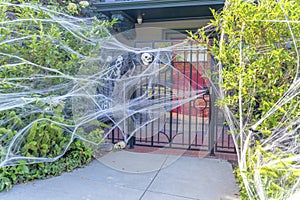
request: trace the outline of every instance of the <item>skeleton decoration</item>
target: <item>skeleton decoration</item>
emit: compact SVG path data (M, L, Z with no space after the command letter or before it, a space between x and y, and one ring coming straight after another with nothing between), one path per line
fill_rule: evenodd
M123 141L121 141L119 142L114 145L114 149L119 150L124 149L126 147L126 143Z
M141 58L142 61L144 65L148 66L149 65L153 62L153 56L151 54L147 53L142 53Z
M112 94L114 90L115 84L116 81L120 80L126 73L128 78L132 75L130 73L135 71L136 67L140 68L140 69L144 68L144 66L148 67L153 61L154 56L149 53L145 52L146 53L130 53L123 55L119 55L116 60L116 61L111 64L110 68L111 72L110 76L108 80L104 82L104 90L105 94L104 96L108 97L112 97ZM116 149L122 149L126 147L126 143L122 141L114 145L115 150ZM135 142L135 136L132 136L128 143L131 149L133 146ZM109 113L107 119L115 120L112 113ZM101 101L99 105L107 105L107 104L105 99L104 101ZM131 105L130 109L134 112L139 109L132 107ZM106 120L102 118L101 120L107 121ZM105 109L107 109L107 106L106 107Z
M100 96L97 101L99 105L98 107L101 111L105 110L109 108L111 104L111 99L115 86L116 82L122 80L123 76L131 77L132 73L138 68L144 68L149 66L154 60L154 56L147 52L141 53L132 53L130 52L117 56L114 62L112 56L107 56L106 60L109 60L111 64L107 69L108 73L107 77L100 81L103 81L99 85L96 90L97 95L101 95ZM107 122L113 120L112 113L108 113L106 118L98 119L101 121Z
M130 53L123 55L119 55L115 61L113 62L109 68L109 69L111 72L109 78L114 79L119 79L128 72L134 70L137 65L143 65L148 66L153 62L153 58L154 56L149 53L136 54L134 53ZM140 55L140 59L139 57Z
M110 67L108 68L109 72L109 75L107 79L109 81L105 83L106 86L110 84L113 88L114 83L110 83L121 78L125 74L135 70L136 66L140 65L144 65L146 66L150 65L153 61L153 56L149 53L136 54L134 53L130 53L123 55L119 55L115 61L111 63ZM112 57L108 58L111 59L111 58Z

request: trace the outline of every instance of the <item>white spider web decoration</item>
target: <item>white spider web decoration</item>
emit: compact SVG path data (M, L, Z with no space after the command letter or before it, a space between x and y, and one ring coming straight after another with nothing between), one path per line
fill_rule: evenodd
M16 165L21 161L28 163L47 162L52 162L63 156L74 139L80 139L95 147L103 143L111 131L117 128L121 131L126 144L135 133L149 129L148 123L154 124L156 129L150 131L159 132L165 123L166 113L203 95L207 91L201 86L194 87L197 83L172 65L174 58L174 51L188 51L194 48L188 41L178 42L174 45L167 44L154 48L136 48L131 45L125 45L108 33L107 29L101 26L101 22L90 19L81 19L65 15L45 8L27 4L12 4L2 2L0 6L8 6L20 9L29 9L46 14L46 18L31 17L19 19L10 13L13 16L0 22L1 30L8 30L12 33L10 38L1 38L0 42L5 52L5 46L25 47L25 52L15 51L8 53L0 52L1 59L3 59L0 69L3 75L0 79L1 86L0 106L2 131L0 137L0 167ZM73 68L69 69L60 68L47 63L47 57L41 58L46 62L44 66L32 62L30 57L24 56L31 52L35 53L35 48L31 44L38 40L44 40L56 46L57 59L62 65L73 60L78 62L71 64ZM59 27L63 34L67 35L76 41L76 45L67 45L63 37L58 39L52 36L51 27L52 23ZM39 141L49 141L48 133L54 130L54 135L62 141L53 141L52 146L37 146ZM21 32L19 26L25 23L33 33L27 35ZM177 78L186 81L176 83L172 81L172 74L176 74ZM59 57L59 52L67 53L67 60ZM92 50L86 54L81 53L81 49L91 49L92 45ZM206 47L200 46L197 50L206 52ZM42 34L38 34L42 27L46 31ZM107 128L107 132L103 135L103 126ZM91 23L98 23L95 29ZM110 123L109 129L105 123ZM177 88L176 93L173 88Z
M285 35L278 35L274 44L264 44L261 46L257 46L247 43L247 39L241 34L237 37L240 42L235 46L225 46L231 42L221 26L226 26L227 21L223 20L220 25L219 54L221 55L225 48L231 48L237 50L238 54L237 59L234 64L239 67L236 72L236 86L234 92L237 98L237 105L223 105L222 107L234 138L237 150L239 169L243 182L248 194L248 199L299 199L299 185L300 181L299 172L300 167L299 152L300 145L299 134L299 94L300 90L299 67L299 33L295 30L299 30L299 21L289 20L289 15L282 15L283 19L262 19L258 21L251 20L250 23L265 23L271 26L280 23L288 30L289 34ZM286 81L285 77L292 77L288 82L289 86L268 111L261 115L258 121L251 122L252 116L255 110L255 105L249 103L249 97L257 95L257 88L247 88L248 81L255 81L256 76L263 76L258 72L253 76L248 68L255 60L248 55L254 51L258 56L263 55L268 55L272 58L273 53L282 46L282 54L287 53L294 56L294 63L291 68L285 70L278 81L279 83L266 88L276 90L280 82ZM230 92L222 90L224 84L228 84L225 79L224 73L222 59L216 66L219 72L217 76L220 87L216 89L219 96L225 103ZM264 135L260 129L264 123L270 123L269 119L275 116L281 116L276 123L268 125L268 136ZM234 9L238 1L226 1L224 9ZM241 33L252 28L247 23L248 18L245 23L236 25L241 29ZM283 12L290 8L284 7L281 1L276 1L277 4L281 6ZM244 1L254 6L253 1ZM271 188L276 188L277 193L271 190ZM247 77L254 76L252 80ZM283 41L283 38L289 38ZM271 84L266 82L267 85Z
M78 19L40 7L24 4L15 5L1 2L0 7L8 5L17 7L21 9L31 9L45 12L50 17L46 19L41 18L13 19L0 21L0 30L9 30L13 33L11 38L1 38L0 45L23 45L23 42L33 40L36 34L23 35L18 32L18 25L25 22L41 21L45 27L50 27L54 23L77 40L79 45L83 47L90 45L95 47L93 52L88 55L84 55L74 48L54 39L50 34L42 37L59 46L61 51L76 55L78 59L78 65L74 74L48 66L42 66L25 59L22 52L16 52L10 53L0 52L0 76L0 96L0 167L15 165L22 161L29 163L46 162L55 161L64 154L71 143L77 138L94 145L101 144L110 131L118 127L122 132L126 143L138 130L147 129L147 124L156 123L157 127L161 127L164 122L161 117L166 113L200 96L205 92L203 88L197 89L192 88L193 81L173 67L172 62L174 58L173 51L182 49L189 50L190 46L185 42L159 48L136 48L122 43L108 33L106 29L102 27L92 31L103 32L104 37L93 37L85 33L91 29L91 19ZM249 107L245 107L243 103L244 99L241 88L245 84L243 74L238 76L239 92L238 118L225 104L224 112L234 138L237 151L240 170L248 193L250 198L267 199L269 183L264 182L260 172L266 167L271 168L283 163L290 167L289 173L283 174L278 179L284 187L290 177L298 173L289 190L285 190L277 196L281 199L297 199L296 195L299 194L299 157L299 102L294 100L299 98L300 87L298 41L297 34L293 30L293 24L299 25L299 21L289 21L288 15L285 20L261 21L267 23L285 23L291 35L291 44L296 56L294 69L295 75L290 86L269 111L262 116L259 121L249 125L247 120ZM26 139L33 128L45 122L51 124L65 139L61 148L41 156L24 155L21 150L35 144ZM257 159L253 161L255 168L252 180L246 176L248 154L253 144L253 137L259 134L256 129L268 118L280 112L282 107L287 108L278 124L270 130L270 136L266 138L259 138L261 147L264 152L274 153L275 157L265 157L257 151L255 155ZM187 85L187 91L174 93L166 88L181 88L169 79L160 79L161 73L167 76L170 70L177 71L179 76L190 81ZM212 85L216 92L221 99L225 99L226 95L222 88L223 78L222 63L215 63L218 70L218 82L220 87ZM99 122L107 123L107 119L114 123L104 137L97 137L99 132L92 132L99 128ZM239 50L241 68L247 61L243 38L240 38ZM60 119L60 114L55 114L55 109L62 107L66 119ZM157 89L152 86L164 86L163 96ZM25 70L35 68L37 72L29 75ZM52 114L51 118L39 117L41 113ZM260 53L272 53L272 48L267 47L265 51ZM20 71L9 74L10 69L20 69ZM25 120L25 125L15 119ZM2 129L9 125L10 131ZM136 91L136 85L142 86ZM221 43L225 36L221 35ZM14 90L6 90L7 86ZM35 27L34 22L30 25Z

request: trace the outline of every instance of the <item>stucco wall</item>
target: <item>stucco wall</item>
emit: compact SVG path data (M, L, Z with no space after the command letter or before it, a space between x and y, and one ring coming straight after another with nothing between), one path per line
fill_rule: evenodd
M174 21L162 22L148 23L136 24L135 27L136 27L136 31L137 39L142 40L152 40L171 39L165 37L181 37L180 34L176 35L175 33L167 34L168 30L179 30L183 31L188 30L196 30L201 27L205 26L209 21L210 20L186 20L182 21Z

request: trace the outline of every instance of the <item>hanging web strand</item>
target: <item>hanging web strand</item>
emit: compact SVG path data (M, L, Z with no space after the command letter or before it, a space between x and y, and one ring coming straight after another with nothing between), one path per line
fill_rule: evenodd
M30 163L55 161L66 153L70 145L76 138L96 146L104 142L113 130L118 130L126 143L134 135L149 132L149 124L154 124L154 134L159 133L174 110L200 97L206 92L205 87L173 65L174 60L185 62L189 62L187 57L180 55L181 51L194 51L205 54L207 48L203 45L192 45L186 41L169 44L164 42L158 47L146 46L138 47L133 44L129 45L109 33L103 22L93 19L80 19L42 7L25 4L16 5L0 2L0 10L6 6L45 13L45 17L34 18L29 15L24 18L17 18L13 15L7 18L1 18L0 30L7 35L0 37L0 167L16 165L23 161ZM276 45L247 46L242 36L238 46L240 70L237 75L239 84L238 113L227 104L222 107L236 146L241 175L250 199L259 198L265 200L271 183L265 181L264 170L280 166L289 168L277 180L278 186L283 188L278 199L293 199L299 192L300 173L299 156L299 101L300 81L298 76L299 70L298 35L294 28L299 26L299 21L289 19L288 15L282 19L262 20L258 23L285 24L293 44L292 50L295 54L294 79L281 97L255 122L250 121L254 104L248 104L243 88L247 84L246 73L249 57L246 50L253 48L258 49L257 54L271 54ZM222 61L218 61L211 67L217 69L218 85L214 85L204 67L197 68L197 73L202 74L221 100L225 100L228 94L222 89L226 81ZM260 137L260 126L279 113L280 118L277 124L269 129L269 137ZM51 54L41 55L41 44L48 48L54 48L55 61L51 60ZM249 166L249 151L255 155L255 160L250 162L255 170L252 177L246 173ZM219 53L225 52L226 34L221 30ZM261 151L251 152L257 140ZM249 88L249 93L254 96L259 88ZM53 146L41 145L35 148L37 143L53 144ZM263 152L272 153L273 157L265 157ZM19 31L22 26L27 27L27 32ZM183 81L174 83L174 77ZM291 72L285 71L281 79ZM228 10L229 0L224 7ZM244 31L249 27L242 24ZM221 23L226 26L226 20ZM292 176L293 182L288 182ZM288 9L282 6L283 11ZM289 184L289 189L284 187Z
M178 41L171 44L163 42L156 48L147 46L137 47L132 44L125 44L116 36L112 36L106 28L106 23L93 18L82 19L66 15L41 6L26 4L15 4L0 2L0 9L4 9L0 23L0 31L7 34L0 38L0 164L0 168L6 166L17 165L21 162L32 163L55 161L65 154L74 140L79 139L96 148L106 140L113 130L118 130L127 143L132 136L150 131L150 124L154 125L153 134L159 133L174 110L198 98L202 98L206 91L205 84L209 85L209 75L201 64L196 69L196 74L201 74L205 83L200 84L188 74L173 66L173 61L189 62L187 57L181 55L183 51L196 51L207 59L206 45L193 45L188 41ZM12 11L22 12L25 17L18 17ZM135 33L127 33L132 37ZM9 10L6 14L5 7ZM178 81L174 81L175 76Z
M234 1L226 1L224 9L228 13L236 7L244 9L247 3L257 9L268 4L277 4L281 14L275 13L267 13L257 21L241 16L241 21L239 14L232 11L229 16L237 19L234 26L239 28L238 33L233 30L226 30L232 21L226 21L224 17L219 21L220 25L220 35L217 53L221 59L216 65L219 66L219 87L216 87L225 115L236 145L240 172L249 199L300 199L300 165L299 154L300 150L299 125L299 94L300 89L299 68L299 21L295 20L295 15L291 18L292 12L288 5L299 6L299 2L279 1L260 1L256 4L251 1L244 2ZM256 28L260 26L276 29L276 31L271 33L278 34L272 44L263 44L259 46L251 42L251 37L247 38L243 31L251 30L252 26ZM290 56L293 60L279 60L280 66L275 66L284 69L277 81L270 83L275 79L272 74L260 73L267 66L260 66L255 62L265 56L271 64L279 48L282 55ZM282 96L270 96L269 101L252 102L252 99L260 100L261 91L254 82L265 80L261 77L269 77L270 81L263 82L263 87L275 92L283 90ZM235 49L234 54L235 60L230 63L222 63L222 56L229 53L227 48ZM225 80L230 77L224 68L230 71L230 67L236 69L234 76L236 80L231 90L227 89L232 80ZM281 32L275 28L279 27L285 31ZM232 94L237 98L235 99L229 98ZM228 99L235 102L234 106ZM257 71L252 71L254 65ZM274 68L274 74L279 72ZM268 63L259 64L268 66ZM230 31L233 36L229 37ZM274 16L278 18L269 19ZM257 120L252 120L258 116ZM276 99L275 103L272 98ZM270 68L274 67L270 64ZM260 108L263 112L259 112Z

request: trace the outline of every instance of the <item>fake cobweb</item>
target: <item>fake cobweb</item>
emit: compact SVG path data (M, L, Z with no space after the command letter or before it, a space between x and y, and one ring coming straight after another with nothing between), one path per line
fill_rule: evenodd
M299 21L295 21L291 13L292 6L299 7L299 1L225 1L224 12L231 9L236 11L247 6L264 8L268 7L267 11L275 13L263 13L256 22L252 17L244 18L237 13L232 12L230 17L243 18L239 22L237 19L232 27L238 28L240 33L230 37L230 25L232 21L222 18L219 22L219 33L218 54L221 59L215 66L219 73L216 79L220 88L216 87L216 91L221 100L219 104L223 109L237 149L239 173L243 181L243 186L247 192L247 199L300 199L299 184L300 180L299 173L299 143L299 93L300 89L299 68L300 64L299 49ZM268 41L259 45L251 40L246 33L250 33L261 24L265 24L266 30L258 30L267 32L264 39L260 34L257 38L262 37L262 41ZM282 96L270 95L268 101L262 100L261 88L255 88L260 85L270 94L282 91ZM235 79L227 75L224 66L229 72L231 66L237 71L232 75ZM228 57L223 60L225 53L230 48L232 55L227 54ZM263 56L268 62L259 62ZM273 37L277 36L270 42L266 37ZM289 54L290 60L283 58ZM234 56L235 60L227 61ZM274 78L273 73L280 76ZM238 41L234 46L233 40ZM266 67L271 71L265 72ZM279 58L274 62L274 57ZM236 99L229 97L233 95ZM205 28L209 30L210 26ZM266 82L258 82L264 80Z
M1 40L0 115L1 122L0 137L1 167L20 164L23 160L27 163L46 162L52 162L64 155L73 141L79 139L96 149L103 143L109 141L108 138L112 131L117 130L127 144L131 137L139 133L140 137L149 137L150 130L155 135L164 127L173 110L203 95L208 90L203 86L209 82L209 78L203 78L200 86L189 74L173 66L174 61L185 63L193 55L188 53L195 49L206 59L206 45L192 45L190 41L174 40L170 42L162 41L153 45L145 43L135 43L135 30L112 36L106 27L107 23L92 19L82 19L73 17L42 7L26 4L18 4L0 3L1 8L5 8L1 22ZM196 71L204 77L208 76L200 65ZM148 33L156 29L147 29L139 32ZM25 13L22 18L18 18L18 12ZM180 39L185 37L179 34ZM145 131L149 136L144 135Z
M63 156L72 142L76 139L80 139L96 147L103 143L114 129L118 129L126 144L135 134L149 131L149 124L153 124L151 131L159 132L166 122L167 114L181 106L204 95L207 91L204 84L200 85L173 65L175 59L189 62L188 56L182 56L182 51L195 51L206 52L206 45L190 45L190 41L181 41L171 43L165 42L157 46L149 45L137 46L132 39L126 38L128 35L134 38L134 34L119 35L127 42L110 34L106 28L97 19L81 19L69 16L41 7L24 4L15 5L1 2L0 8L5 6L14 7L20 12L24 9L30 9L44 14L36 18L31 15L21 19L8 10L5 17L0 20L0 59L0 167L16 165L23 161L28 163L47 162L52 162ZM298 76L299 58L295 38L293 38L297 56L295 72L297 71L294 81L274 106L258 121L252 124L247 124L247 108L243 108L243 93L239 91L239 108L240 112L238 117L227 105L222 106L236 146L239 164L244 183L250 198L266 198L269 183L262 182L261 170L265 167L271 168L281 163L287 163L291 170L285 170L278 179L283 186L290 177L299 172L299 113L299 102L292 101L299 95L300 82ZM271 152L277 155L266 159L257 153L253 176L247 176L247 156L250 149L255 145L254 136L259 135L257 127L285 105L289 105L279 124L271 129L269 138L259 138L261 148L266 152ZM200 72L220 99L225 99L226 95L222 89L222 66L219 62L211 66L218 73L213 81L219 85L212 83L211 75L207 70L199 67ZM38 59L33 56L42 54L36 52L39 47L33 45L42 40L47 44L55 47L55 51L46 54ZM296 176L290 184L291 188L279 198L294 198L299 188L300 179ZM245 84L242 76L238 76L237 84L241 85ZM56 35L52 31L56 30L53 25L61 31L61 35ZM57 59L47 63L47 55L53 59L53 54ZM173 75L184 81L174 82ZM50 145L35 146L42 141ZM71 38L74 42L69 44L66 38ZM22 30L22 26L27 27L27 32ZM271 53L271 48L265 50ZM47 142L51 137L52 143ZM244 48L239 48L242 53ZM241 59L245 59L243 53Z

